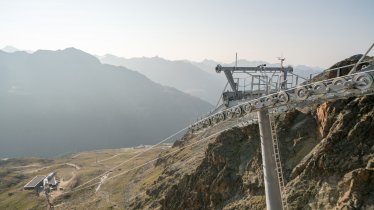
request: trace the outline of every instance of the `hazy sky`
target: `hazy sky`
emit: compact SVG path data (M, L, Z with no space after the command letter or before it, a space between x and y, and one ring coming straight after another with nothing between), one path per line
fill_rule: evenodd
M72 46L93 54L101 55L109 53L125 57L158 56L173 60L184 59L199 61L205 58L226 62L232 61L238 51L239 58L277 62L276 57L283 54L287 59L288 63L327 67L336 61L356 53L364 52L374 40L374 0L319 0L307 1L300 0L286 1L216 0L135 0L131 1L119 0L0 0L0 48L9 45L22 49L34 50L39 49L61 49Z

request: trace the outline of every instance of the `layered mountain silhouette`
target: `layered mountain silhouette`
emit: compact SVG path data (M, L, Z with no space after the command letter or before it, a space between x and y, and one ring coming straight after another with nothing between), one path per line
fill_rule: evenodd
M143 144L153 144L177 130L186 126L198 117L209 111L212 107L209 103L170 87L163 86L152 81L140 73L121 67L103 64L95 57L82 51L72 48L55 51L40 50L33 53L19 52L7 53L0 50L0 157L31 156L47 156L92 149L105 148L125 147Z
M5 52L12 53L18 51L22 51L12 46L6 45L8 46L3 47L5 48L0 49L0 50Z
M19 51L24 51L30 53L32 53L32 51L28 50L22 50L12 46L8 45L3 48L1 49L0 50L6 52L11 53Z
M212 75L213 72L215 74L214 66L210 69L211 73L206 72L191 63L187 61L172 61L157 57L147 58L149 57L132 58L128 59L119 57L112 55L106 55L100 58L101 62L118 66L123 66L139 72L143 74L152 80L161 84L174 87L182 91L205 100L214 105L216 104L226 83L224 76L220 75Z
M234 66L236 62L230 63L222 63L212 60L206 59L200 62L195 62L187 60L176 61L172 61L157 57L153 57L129 58L129 59L107 54L107 55L100 57L101 62L118 66L123 66L137 71L145 75L152 80L164 85L168 85L176 88L182 91L198 97L214 105L216 104L227 81L223 73L219 74L215 73L215 67L219 64L226 66ZM297 65L293 67L295 73L305 78L309 78L311 73L313 75L321 72L323 70L318 67L310 67L302 65ZM279 67L280 63L270 63L263 61L250 61L243 59L237 61L237 66L257 66L263 64L267 64L267 66L275 66Z

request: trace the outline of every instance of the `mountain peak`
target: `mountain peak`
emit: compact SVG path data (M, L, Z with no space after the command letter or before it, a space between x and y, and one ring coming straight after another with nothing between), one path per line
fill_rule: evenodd
M21 51L20 50L12 46L6 45L8 46L6 46L3 48L1 50L8 53L12 53L17 51Z
M70 48L66 48L62 50L58 50L58 51L62 51L76 53L84 53L89 54L79 49L72 47L68 47Z
M61 59L73 61L75 60L80 62L84 61L95 64L100 63L98 59L94 56L79 49L73 47L69 47L69 48L54 51L50 50L38 50L32 54L43 57L44 59L49 56L54 57Z
M216 64L220 63L214 60L205 58L201 63L212 66L218 65Z

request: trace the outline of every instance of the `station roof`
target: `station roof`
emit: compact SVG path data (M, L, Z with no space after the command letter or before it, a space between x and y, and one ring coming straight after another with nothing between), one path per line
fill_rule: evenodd
M33 188L35 187L39 184L44 180L46 176L41 175L37 175L39 176L34 177L31 181L24 186L24 188Z

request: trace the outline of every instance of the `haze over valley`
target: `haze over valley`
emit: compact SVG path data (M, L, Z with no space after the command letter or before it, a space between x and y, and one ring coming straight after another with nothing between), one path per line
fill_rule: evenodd
M38 50L34 52L27 52L8 45L0 53L0 98L2 102L0 109L0 137L5 145L0 148L1 157L36 156L53 156L85 150L105 148L128 147L144 144L154 144L177 130L181 129L213 109L219 99L226 82L223 74L217 74L214 69L218 62L172 61L158 57L148 58L144 57L127 59L111 55L99 56L99 59L78 49L70 48L55 51L45 50ZM267 62L252 62L244 60L239 60L238 65L252 65ZM306 74L318 72L320 68L310 68L305 71ZM280 64L272 64L266 63L270 66L277 66ZM225 65L235 65L231 63Z
M40 50L33 53L19 52L7 53L0 50L0 137L2 145L0 149L0 157L35 156L53 156L85 150L136 146L142 144L153 144L184 127L213 108L209 103L173 88L157 84L141 74L123 67L118 67L100 63L96 57L74 48L68 48L64 50L52 51Z

